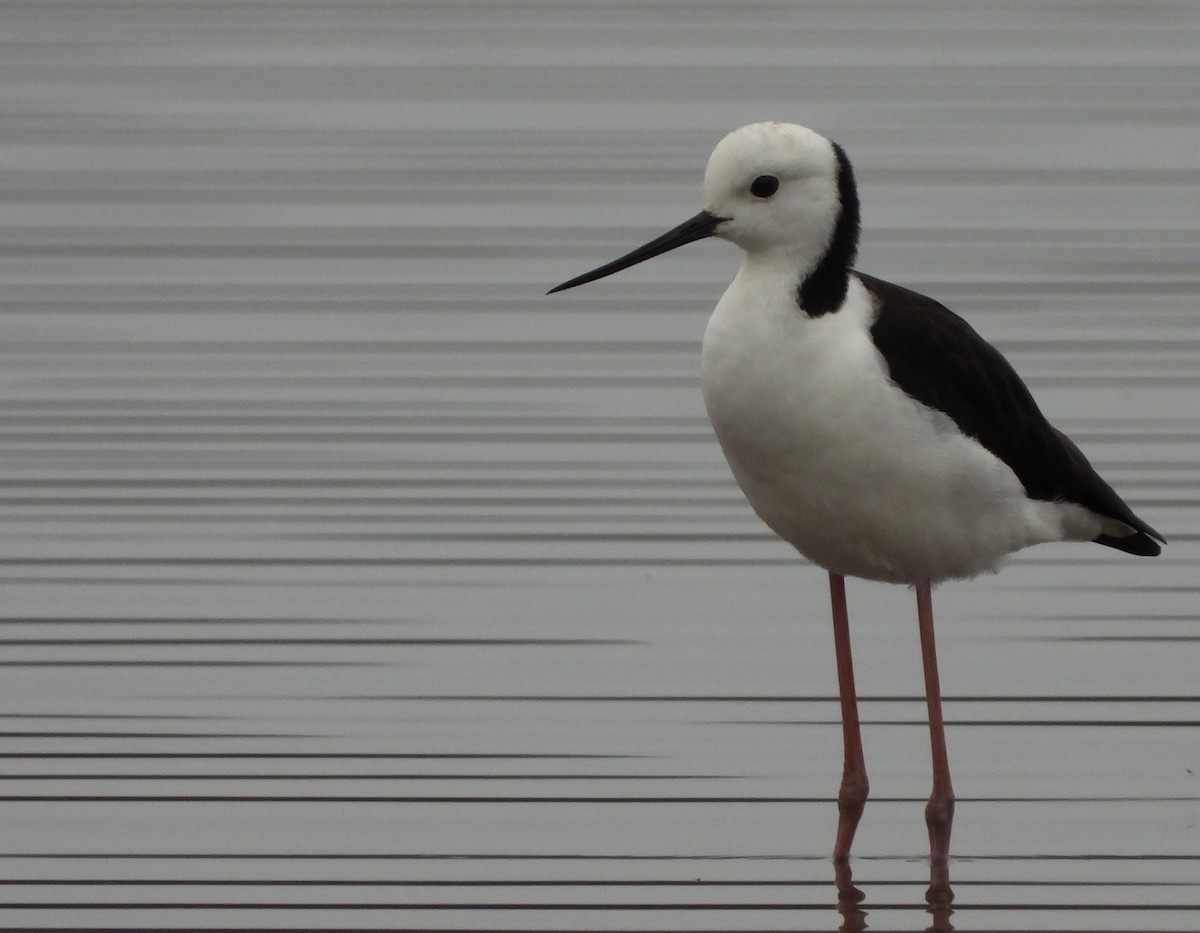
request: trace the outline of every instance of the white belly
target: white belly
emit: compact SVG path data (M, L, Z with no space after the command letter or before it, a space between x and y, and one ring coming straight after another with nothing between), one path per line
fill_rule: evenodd
M868 292L853 278L846 304L838 312L811 319L797 309L786 287L766 288L760 278L751 283L743 268L720 302L705 332L703 355L703 388L708 413L733 473L755 511L773 530L811 560L832 572L900 583L970 576L997 568L1004 555L1023 546L1064 537L1062 518L1054 504L1031 502L1013 472L978 443L961 435L948 418L906 397L890 381L868 335L873 313Z

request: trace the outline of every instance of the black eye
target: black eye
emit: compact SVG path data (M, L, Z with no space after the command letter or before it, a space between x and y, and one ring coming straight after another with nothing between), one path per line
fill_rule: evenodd
M779 179L772 175L762 175L755 178L750 186L750 193L756 197L764 199L770 197L778 190L779 184Z

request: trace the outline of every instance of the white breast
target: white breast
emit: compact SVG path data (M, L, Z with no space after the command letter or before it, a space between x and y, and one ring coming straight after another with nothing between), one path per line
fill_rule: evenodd
M978 443L962 435L950 419L905 396L886 376L886 367L871 342L869 330L875 312L867 289L855 278L841 310L811 319L796 307L794 277L748 265L740 271L710 318L703 344L703 391L710 419L735 476L755 511L773 530L811 560L832 572L900 583L968 576L996 569L1005 554L1030 544L1064 538L1063 519L1054 505L1030 501L1012 471Z

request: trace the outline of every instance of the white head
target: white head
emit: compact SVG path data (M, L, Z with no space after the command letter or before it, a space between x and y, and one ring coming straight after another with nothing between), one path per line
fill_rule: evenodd
M704 211L679 226L623 257L556 287L553 292L588 283L690 242L714 235L739 245L750 258L768 258L793 264L801 287L801 302L810 313L823 313L839 304L857 245L859 214L852 169L842 150L825 137L803 126L778 122L749 124L728 134L711 153L704 179Z
M712 152L704 178L704 209L727 220L715 229L714 235L733 242L749 253L782 251L794 255L798 260L811 259L814 266L829 245L842 207L838 189L839 162L833 142L808 128L794 124L766 122L747 125L728 134Z

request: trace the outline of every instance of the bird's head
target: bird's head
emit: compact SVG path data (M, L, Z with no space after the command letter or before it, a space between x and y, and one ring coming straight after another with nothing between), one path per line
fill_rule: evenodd
M784 252L816 264L831 240L841 208L838 186L839 162L833 142L812 130L795 124L770 122L750 124L730 133L716 147L709 160L704 179L705 210L724 219L714 230L714 235L734 243L750 254Z
M749 257L778 257L793 264L803 278L836 249L844 268L848 268L857 242L858 207L850 164L838 146L813 130L795 124L765 122L747 125L728 134L711 153L704 179L704 210L662 236L620 258L551 289L556 292L594 281L696 240L713 236L731 241L743 249Z

